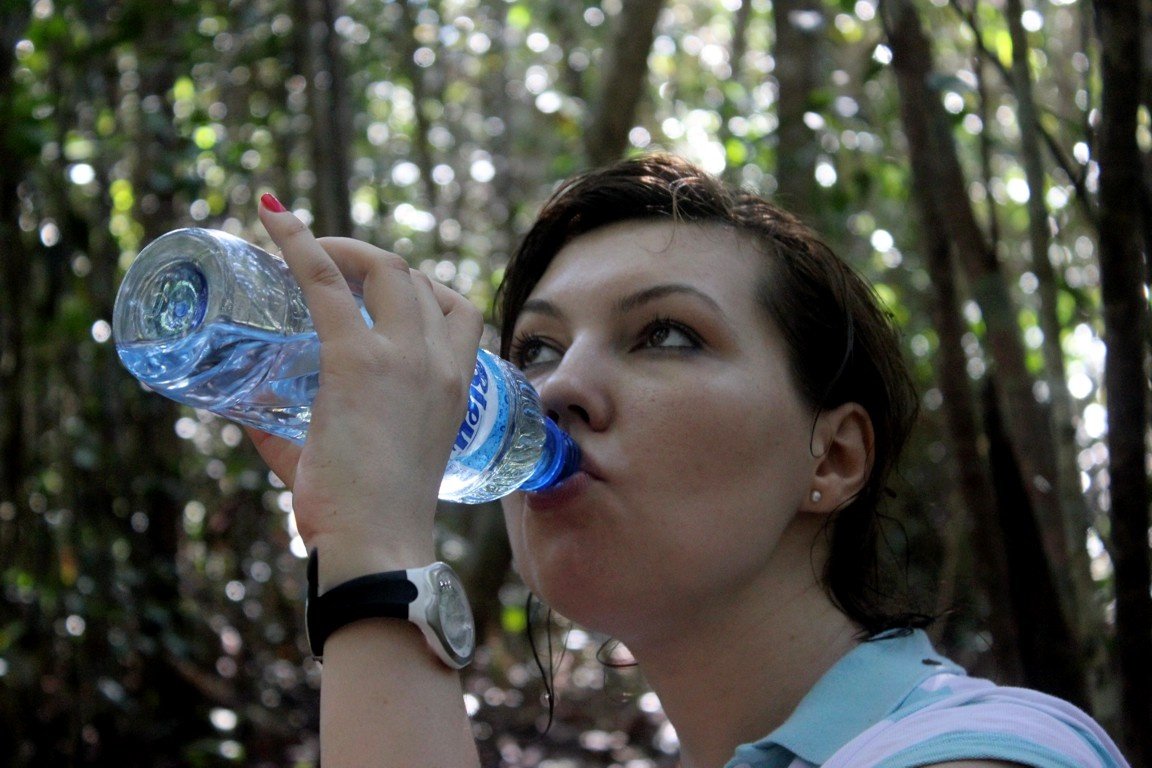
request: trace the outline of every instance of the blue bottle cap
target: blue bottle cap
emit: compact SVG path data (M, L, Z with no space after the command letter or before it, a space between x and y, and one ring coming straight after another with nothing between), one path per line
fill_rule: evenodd
M569 477L579 469L581 458L580 450L576 443L550 419L545 419L546 432L545 443L541 458L531 476L520 486L519 490L528 491L539 491L556 485Z

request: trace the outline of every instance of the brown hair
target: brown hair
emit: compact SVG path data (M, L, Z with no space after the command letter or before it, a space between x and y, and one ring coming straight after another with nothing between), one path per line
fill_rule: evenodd
M663 218L682 222L724 224L750 236L763 252L770 267L757 288L757 297L786 342L792 378L803 398L816 413L852 401L864 407L872 421L875 439L871 470L862 489L837 511L830 528L830 549L824 572L824 585L834 603L869 634L891 629L927 625L930 617L892 606L880 567L879 503L889 475L917 415L917 396L901 354L897 331L869 283L832 251L800 220L753 193L731 188L685 160L666 154L647 154L577 176L563 184L549 199L508 265L497 299L501 320L502 354L507 355L518 313L556 254L569 242L584 233L621 221Z

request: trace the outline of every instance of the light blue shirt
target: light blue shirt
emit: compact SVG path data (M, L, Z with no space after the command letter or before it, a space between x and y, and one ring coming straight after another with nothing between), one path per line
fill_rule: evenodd
M890 633L860 644L831 668L806 695L786 722L762 740L740 746L725 768L870 768L907 768L951 760L976 759L1012 761L1037 768L1127 768L1127 763L1104 731L1084 713L1067 702L1034 691L997 686L989 681L968 677L962 668L936 652L924 631Z

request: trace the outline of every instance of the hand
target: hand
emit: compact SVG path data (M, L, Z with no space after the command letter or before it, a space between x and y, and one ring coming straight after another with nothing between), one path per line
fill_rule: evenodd
M253 430L248 430L260 455L292 491L298 530L309 548L320 548L321 590L362 573L424 565L434 559L434 516L437 493L452 443L464 413L482 325L481 314L467 299L410 268L401 257L355 240L340 238L315 239L305 224L289 212L273 212L261 206L260 217L302 289L321 343L320 390L315 400L307 440L303 446ZM371 328L364 320L348 283L363 286L363 302L374 323Z

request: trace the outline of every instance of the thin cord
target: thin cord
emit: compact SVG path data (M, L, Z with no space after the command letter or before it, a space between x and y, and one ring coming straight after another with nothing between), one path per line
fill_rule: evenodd
M555 702L553 652L550 631L552 608L548 608L545 625L548 648L548 668L546 669L542 660L535 638L533 630L533 608L534 596L529 592L526 602L525 610L527 619L526 626L527 636L534 660L541 675L548 706L548 719L543 733L549 732L554 720Z

